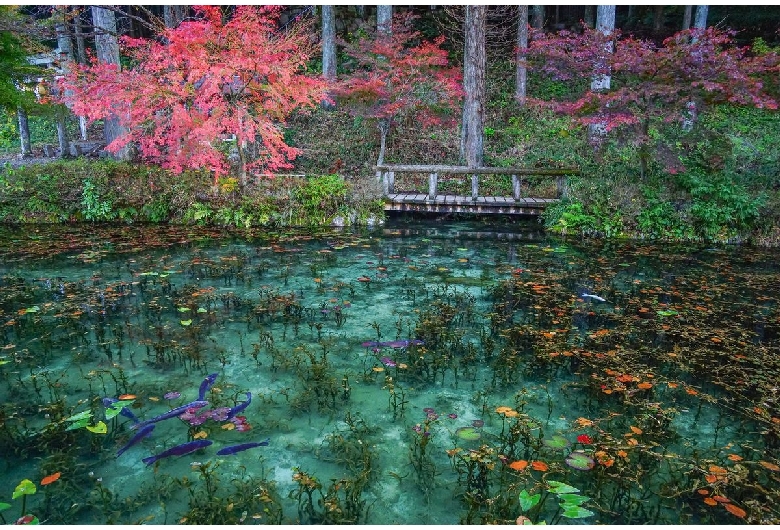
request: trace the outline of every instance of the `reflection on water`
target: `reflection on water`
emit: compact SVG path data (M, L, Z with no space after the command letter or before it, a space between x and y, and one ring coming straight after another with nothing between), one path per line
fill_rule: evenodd
M552 240L523 225L490 226L474 223L397 223L376 230L229 234L214 230L179 227L7 228L0 232L0 452L5 486L0 492L7 523L29 513L49 523L346 523L403 524L512 523L520 516L549 523L777 523L780 415L777 404L779 279L776 254L738 248L686 248L660 245Z

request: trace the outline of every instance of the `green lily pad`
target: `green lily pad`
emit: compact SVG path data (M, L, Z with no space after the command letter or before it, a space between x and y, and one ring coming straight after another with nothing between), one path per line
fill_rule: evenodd
M679 314L677 311L673 310L658 310L656 313L660 316L674 316Z
M65 419L66 422L77 422L86 419L90 419L92 416L92 410L86 410L71 416Z
M197 310L197 313L205 313L208 311L205 308L201 307L200 306Z
M594 515L594 512L586 509L579 506L573 505L564 504L560 506L564 509L562 516L564 517L574 519L589 517Z
M191 310L189 307L178 307L178 311L181 312L187 312Z
M567 448L570 444L569 440L564 437L560 435L555 435L549 438L545 438L543 441L543 444L548 447L555 449L562 449Z
M40 307L36 305L26 309L25 312L28 313L35 313L40 311Z
M7 364L11 362L10 360L2 359L4 360L0 360L0 366Z
M566 464L575 469L582 470L588 470L592 469L595 465L595 461L591 457L584 453L580 451L574 451L565 460Z
M91 417L87 418L84 418L70 424L65 430L68 431L86 427L90 424L91 418Z
M456 435L460 438L464 440L471 441L477 440L481 438L481 433L474 427L469 426L467 427L461 427L456 430Z
M192 320L190 319L186 320L181 320L180 323L183 326L189 326L192 324Z
M36 487L34 483L28 479L23 479L16 487L12 495L12 499L16 499L24 495L30 495L36 493Z
M120 414L122 409L125 407L129 407L135 400L126 400L124 401L118 401L112 404L106 408L105 413L105 419L109 420Z
M564 483L558 481L554 481L550 480L547 484L552 487L548 490L552 493L559 494L574 493L578 493L580 490L574 487Z

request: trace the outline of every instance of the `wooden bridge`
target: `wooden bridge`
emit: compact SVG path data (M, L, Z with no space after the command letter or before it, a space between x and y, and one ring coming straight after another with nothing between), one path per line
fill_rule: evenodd
M381 179L385 201L385 211L452 213L501 214L518 215L539 215L548 205L558 202L560 197L566 193L566 175L579 175L579 168L542 169L510 167L506 168L488 167L471 168L466 166L428 165L376 165L377 176ZM539 176L556 177L556 198L523 197L524 178L528 176ZM479 196L479 181L480 175L511 175L512 196ZM471 175L471 196L438 193L438 179L440 174L461 175ZM395 191L395 175L406 173L428 174L428 193Z

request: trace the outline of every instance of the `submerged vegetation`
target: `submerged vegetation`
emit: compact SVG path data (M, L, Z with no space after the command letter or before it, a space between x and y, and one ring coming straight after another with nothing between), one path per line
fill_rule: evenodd
M125 225L53 228L45 239L22 226L4 228L1 235L0 302L0 459L9 489L0 500L0 513L6 522L89 523L439 523L561 523L578 518L595 524L780 522L780 409L776 399L778 332L777 266L772 253L606 242L584 246L532 232L443 223L400 224L370 231L241 230L228 238L223 228Z

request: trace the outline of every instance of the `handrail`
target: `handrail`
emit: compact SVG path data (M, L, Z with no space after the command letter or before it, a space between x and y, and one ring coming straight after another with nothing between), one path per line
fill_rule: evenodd
M439 173L460 174L470 174L472 178L472 200L476 200L479 195L479 175L491 174L496 175L511 175L514 200L519 200L522 183L521 176L535 175L542 176L556 176L558 196L566 194L565 175L580 175L580 169L576 167L545 169L510 167L475 167L448 165L415 165L383 164L373 167L377 173L377 178L382 180L384 196L387 196L394 193L395 173L429 173L429 181L428 200L435 200L437 191Z

